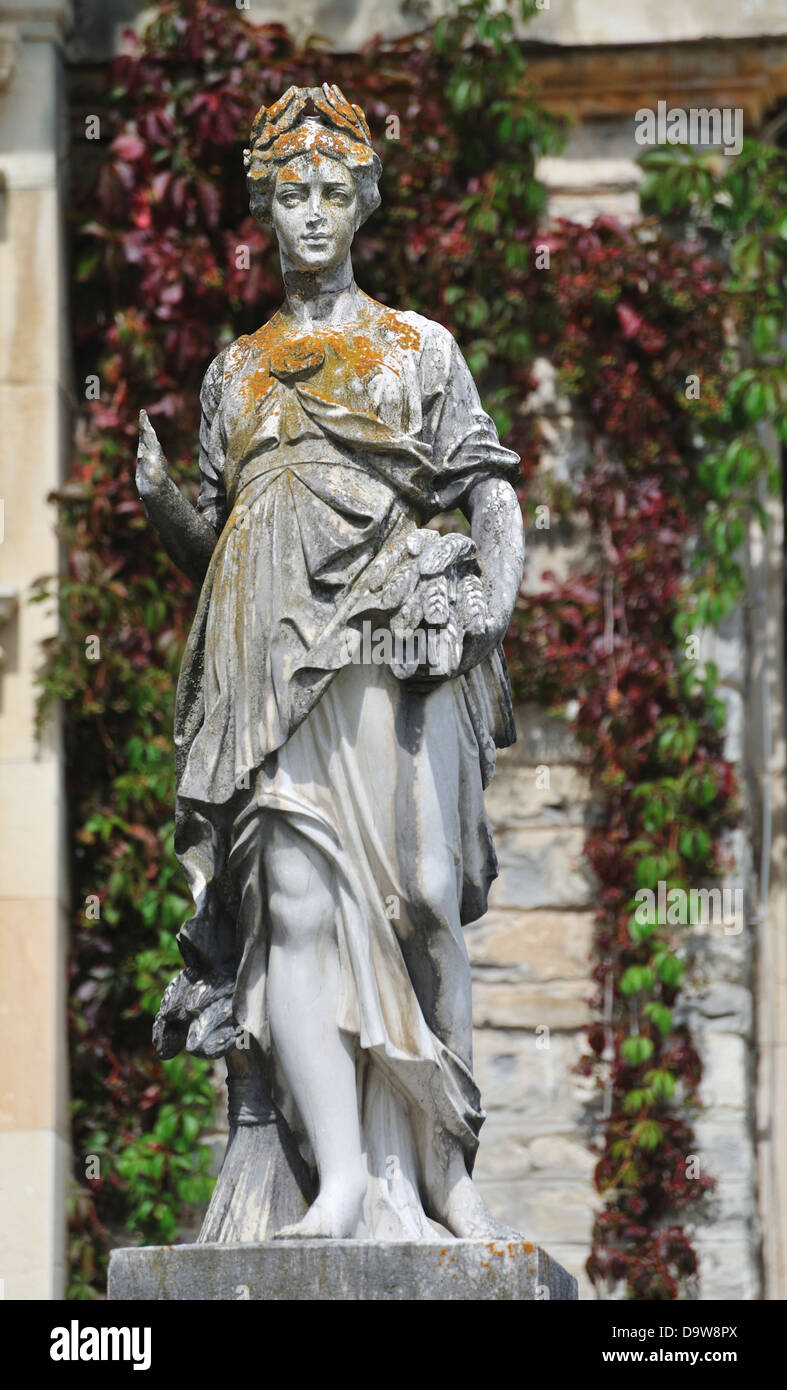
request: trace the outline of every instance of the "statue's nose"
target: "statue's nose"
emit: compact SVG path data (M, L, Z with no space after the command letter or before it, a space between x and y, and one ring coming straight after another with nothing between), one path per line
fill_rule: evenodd
M319 194L313 194L309 200L307 214L307 225L311 225L323 222L325 214L321 199Z

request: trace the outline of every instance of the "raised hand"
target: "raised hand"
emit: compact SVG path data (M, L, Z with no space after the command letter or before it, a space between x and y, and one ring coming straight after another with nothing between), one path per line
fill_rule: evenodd
M144 408L139 417L140 432L136 471L136 486L145 510L169 556L181 571L199 584L203 579L217 538L214 530L182 494L169 475L166 459L156 434Z
M167 467L166 459L154 429L145 410L141 409L139 417L139 426L140 430L136 470L136 487L141 498L148 498L161 491L169 477Z

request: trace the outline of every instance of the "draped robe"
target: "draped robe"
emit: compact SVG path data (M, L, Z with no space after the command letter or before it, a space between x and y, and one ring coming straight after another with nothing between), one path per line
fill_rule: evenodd
M268 1024L266 981L270 929L261 859L270 817L281 817L319 852L335 906L341 985L337 1025L355 1040L359 1106L370 1181L365 1217L373 1237L430 1235L419 1197L424 1152L446 1129L460 1140L471 1171L484 1111L472 1075L469 1041L452 1027L450 997L470 983L461 926L482 916L497 867L483 797L498 747L514 741L510 691L501 649L470 671L423 694L396 680L385 665L356 664L352 638L366 621L381 625L379 568L394 565L409 532L462 503L479 480L517 477L518 457L501 446L456 343L445 328L414 313L392 311L360 293L354 321L302 331L282 309L261 330L226 347L207 370L202 392L199 510L218 532L179 678L176 706L176 851L195 900L195 912L178 937L186 968L166 993L157 1024L157 1047L166 1056L183 1046L200 1055L221 1056L247 1031L262 1050L269 1087L308 1160L308 1143L275 1055Z

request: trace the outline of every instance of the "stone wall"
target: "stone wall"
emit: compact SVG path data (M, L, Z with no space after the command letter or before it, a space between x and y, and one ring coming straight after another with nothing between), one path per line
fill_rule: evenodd
M749 693L750 642L741 609L716 632L703 635L701 659L715 662L719 671L719 693L728 707L724 755L735 765L744 793L742 826L727 836L725 846L726 870L722 885L743 891L744 919L729 928L717 925L693 928L682 952L691 970L685 1001L676 1018L686 1018L705 1071L700 1092L704 1108L694 1125L700 1169L716 1178L716 1192L704 1202L703 1220L697 1223L697 1246L700 1257L701 1297L745 1299L761 1297L760 1222L757 1204L753 963L757 928L756 883L752 860L752 808L747 794L744 733L744 716Z
M590 1296L585 1272L595 1200L592 1182L594 1159L589 1149L596 1106L595 1086L573 1071L585 1048L584 1038L593 986L589 976L595 888L581 858L590 807L586 780L578 766L579 753L562 719L549 719L537 705L517 709L518 744L502 753L486 800L494 828L501 875L492 889L490 913L466 933L474 978L475 1068L488 1118L483 1131L476 1176L493 1211L543 1246L580 1280L580 1297Z
M550 1249L580 1281L580 1296L592 1296L584 1271L597 1196L592 1185L592 1139L600 1137L601 1099L593 1084L571 1072L583 1050L593 986L589 974L595 887L582 861L582 847L594 806L566 723L533 706L517 710L518 744L502 753L487 801L496 832L501 871L486 919L467 933L475 979L476 1063L488 1114L477 1171L492 1208ZM717 1178L717 1192L705 1201L695 1224L700 1271L696 1294L703 1299L760 1297L759 1222L757 1203L752 973L756 884L752 869L753 811L747 797L742 826L728 837L725 885L745 889L745 926L730 934L720 927L697 928L680 947L692 974L681 1015L689 1025L705 1067L701 1110L695 1125L697 1170ZM606 157L584 164L585 182L572 176L573 150L541 172L551 189L550 210L585 221L603 197L606 209L625 221L636 193L636 170L622 165L626 128L608 132ZM700 658L716 662L728 714L724 754L738 766L745 793L747 761L744 712L751 697L748 678L751 634L740 610L717 633L704 636ZM545 446L542 468L554 477L567 479L582 462L585 432L557 387L549 362L535 363L536 388L526 407L536 414ZM583 527L553 513L549 530L530 531L524 593L536 592L547 568L562 578L593 560Z

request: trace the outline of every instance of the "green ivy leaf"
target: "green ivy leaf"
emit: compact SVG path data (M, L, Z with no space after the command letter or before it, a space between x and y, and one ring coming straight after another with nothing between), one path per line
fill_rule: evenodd
M654 1119L646 1119L636 1125L632 1136L637 1146L649 1151L656 1150L662 1141L663 1133L659 1124Z
M639 1035L637 1036L630 1036L621 1044L621 1053L625 1061L634 1066L638 1066L650 1059L654 1049L652 1040L646 1036Z
M653 972L649 967L642 965L632 965L627 968L622 977L620 984L621 993L628 996L651 989L653 984Z
M677 988L683 978L685 971L683 963L674 955L668 954L658 963L657 972L662 981L670 988Z

